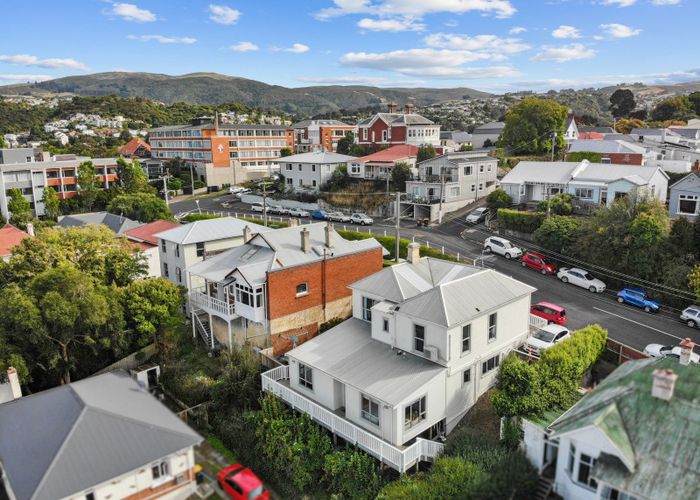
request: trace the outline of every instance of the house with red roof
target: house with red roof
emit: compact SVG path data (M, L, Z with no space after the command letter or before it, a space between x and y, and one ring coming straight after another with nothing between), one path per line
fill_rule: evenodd
M0 260L8 261L12 254L13 248L20 244L22 240L31 236L26 232L21 230L10 224L5 224L0 230Z
M348 173L350 177L370 180L385 179L389 178L395 165L399 163L406 163L410 165L413 171L416 162L419 146L408 144L398 144L363 157L353 159L348 162Z
M151 146L140 138L134 138L118 149L119 155L128 158L151 158Z
M124 233L128 240L138 246L145 256L148 266L147 273L148 277L161 277L161 266L159 248L159 241L155 234L181 226L178 223L166 220L157 220L129 230Z

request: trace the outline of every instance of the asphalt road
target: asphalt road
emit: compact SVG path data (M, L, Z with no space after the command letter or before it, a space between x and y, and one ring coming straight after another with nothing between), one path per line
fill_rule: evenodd
M691 329L678 320L679 311L663 308L658 314L651 314L630 306L618 303L615 298L615 291L607 291L602 294L594 294L584 289L560 282L555 276L544 276L532 270L523 268L518 261L509 261L497 255L482 255L483 240L491 234L483 225L468 227L464 222L464 216L453 216L438 226L426 228L417 228L415 222L402 220L401 237L429 243L433 247L444 248L445 252L479 260L477 265L492 268L538 289L533 296L533 302L546 301L565 307L569 319L566 327L577 329L596 322L609 330L609 337L639 350L651 343L674 345L688 336L700 345L700 329ZM171 203L173 213L204 211L228 212L232 215L251 214L249 207L228 194L219 197L199 199L199 206L192 200ZM372 231L394 235L394 221L375 221ZM222 207L222 202L232 203L229 207Z

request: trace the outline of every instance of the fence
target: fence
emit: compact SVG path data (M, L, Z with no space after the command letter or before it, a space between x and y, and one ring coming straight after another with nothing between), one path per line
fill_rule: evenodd
M642 352L608 337L606 349L616 354L618 358L618 365L630 360L643 359L649 357Z
M155 344L151 344L137 351L123 358L95 373L95 375L98 375L112 371L119 370L130 370L148 361L156 352L156 348Z

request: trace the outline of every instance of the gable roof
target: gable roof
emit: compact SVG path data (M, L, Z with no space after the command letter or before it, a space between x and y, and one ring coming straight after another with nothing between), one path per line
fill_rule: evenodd
M505 122L489 122L474 129L471 135L487 134L491 134L496 133L500 134L503 130L505 126Z
M125 233L128 239L149 244L153 246L158 246L158 239L155 234L180 226L178 223L171 221L160 219L127 231Z
M118 234L124 233L129 230L143 225L143 223L136 221L117 215L106 212L91 212L93 213L76 214L59 217L57 227L79 227L87 225L106 225L109 229Z
M527 182L566 184L570 182L583 183L587 181L607 183L622 179L626 179L638 185L643 185L649 182L656 173L660 172L668 179L667 175L659 167L597 163L591 163L586 160L580 162L556 162L522 161L501 180L501 184L521 184Z
M599 127L587 126L583 127L579 127L579 131L583 133L584 132L592 132L606 134L611 134L616 133L614 129L611 127Z
M455 142L460 143L470 142L473 136L469 133L464 131L440 131L440 140L451 140Z
M358 158L353 158L353 160L369 163L376 162L390 163L411 157L416 158L420 148L418 146L406 144L398 144L385 149L380 150L374 153Z
M395 126L408 125L433 125L434 122L420 115L412 113L408 114L400 113L378 113L361 121L357 126L367 126L372 124L378 119L380 119L389 125Z
M203 439L124 372L110 372L19 399L0 405L0 459L13 492L18 499L50 500L69 496L139 468L161 458L200 443Z
M612 140L605 139L601 140L578 140L572 141L569 150L571 152L576 152L587 151L599 153L613 153L636 154L646 154L646 149L645 148L636 144L620 140Z
M3 226L0 230L0 257L7 256L12 254L12 249L21 243L22 240L30 236L29 234L8 223Z
M279 163L302 163L325 164L345 163L356 158L352 156L339 154L338 153L323 151L317 152L309 152L278 158Z
M133 155L139 147L145 147L150 153L151 149L151 146L140 138L134 138L118 149L118 154L122 156L128 157Z
M242 237L245 226L249 226L253 233L258 233L271 230L264 226L231 217L222 217L220 218L200 220L186 224L179 224L174 228L153 234L156 238L183 245L238 237Z
M688 180L688 179L692 177L690 176L700 178L700 171L698 170L693 170L688 174L677 181L668 188L672 189Z
M629 361L620 366L591 393L584 397L550 426L554 436L575 432L586 427L594 427L606 437L620 453L620 458L602 453L593 471L593 477L636 497L668 500L679 498L696 498L700 479L700 456L697 452L700 442L700 371L696 365L684 366L673 358ZM650 396L654 369L671 369L678 375L672 399L667 402Z

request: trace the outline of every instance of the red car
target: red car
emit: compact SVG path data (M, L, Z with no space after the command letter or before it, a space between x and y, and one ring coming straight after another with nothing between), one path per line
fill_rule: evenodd
M547 320L549 325L553 323L560 325L564 325L567 321L566 310L560 306L546 302L540 302L531 306L531 314Z
M270 496L269 491L265 489L262 482L250 469L239 464L233 464L220 471L217 477L218 483L230 499L239 500L269 500Z
M534 252L528 251L521 257L521 265L524 267L528 267L537 271L544 275L549 274L556 274L556 266L548 262L547 261L544 255Z

